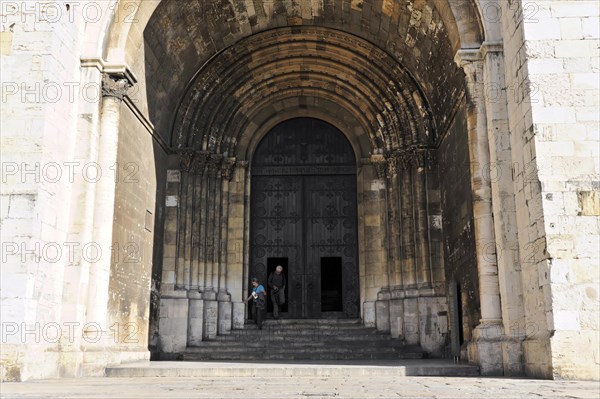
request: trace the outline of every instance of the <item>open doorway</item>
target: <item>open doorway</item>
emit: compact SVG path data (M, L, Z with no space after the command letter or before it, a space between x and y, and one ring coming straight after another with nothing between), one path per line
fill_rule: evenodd
M339 312L343 311L342 274L342 257L321 257L321 312Z

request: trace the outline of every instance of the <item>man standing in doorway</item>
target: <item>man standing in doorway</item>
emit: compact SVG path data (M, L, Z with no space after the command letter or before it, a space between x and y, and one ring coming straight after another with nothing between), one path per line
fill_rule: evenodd
M268 285L270 289L270 294L271 300L273 304L273 317L275 320L279 319L279 306L285 305L285 295L286 279L283 273L283 266L278 265L275 270L268 278Z

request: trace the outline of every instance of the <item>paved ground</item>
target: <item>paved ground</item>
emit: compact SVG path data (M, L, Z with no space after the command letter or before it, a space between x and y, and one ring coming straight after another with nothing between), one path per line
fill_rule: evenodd
M596 399L600 397L600 387L598 382L580 381L552 381L519 379L436 377L366 377L339 378L277 377L273 378L257 377L175 378L97 378L52 380L39 382L13 383L5 383L0 386L2 398L92 398L108 398L112 399L127 398L241 398L245 399L322 398L477 398L495 399L506 398L589 398Z

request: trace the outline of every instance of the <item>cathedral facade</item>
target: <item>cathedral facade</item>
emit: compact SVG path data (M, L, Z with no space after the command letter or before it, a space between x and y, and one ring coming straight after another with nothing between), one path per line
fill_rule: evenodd
M282 264L288 283L284 319L355 319L435 358L455 357L479 365L482 375L599 379L599 262L600 216L598 6L596 1L452 0L126 0L62 2L2 2L2 380L19 380L103 374L105 366L145 359L175 359L187 350L243 327L250 314L246 300L253 276L265 283L268 274Z

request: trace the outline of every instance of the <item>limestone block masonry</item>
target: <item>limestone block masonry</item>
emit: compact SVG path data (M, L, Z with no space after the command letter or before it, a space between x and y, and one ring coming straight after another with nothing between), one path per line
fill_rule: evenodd
M14 0L0 2L1 158L0 215L1 254L0 305L0 381L14 381L103 375L107 366L172 357L216 339L233 339L246 322L252 240L250 225L260 219L251 214L253 156L262 139L276 126L293 118L313 118L328 123L344 134L355 156L357 234L326 237L319 245L355 244L359 323L407 347L415 347L432 357L458 357L480 367L482 374L557 379L600 379L600 3L595 0L369 0L295 1L137 0L73 1ZM275 213L259 221L278 224ZM330 153L317 154L326 164Z

